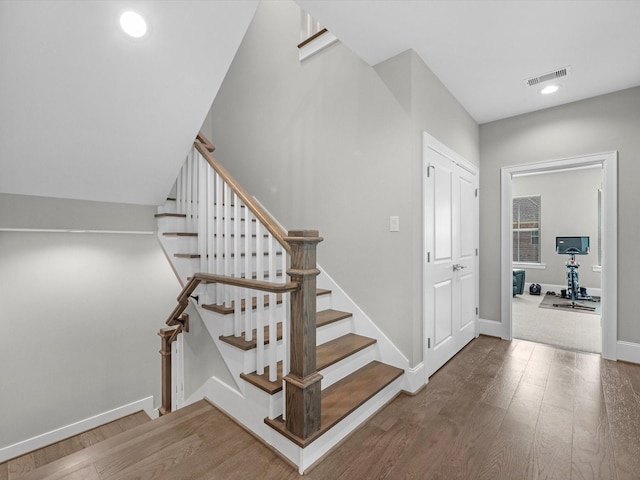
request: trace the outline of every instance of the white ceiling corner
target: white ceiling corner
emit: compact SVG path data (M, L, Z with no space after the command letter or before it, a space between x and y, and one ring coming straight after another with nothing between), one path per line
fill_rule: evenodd
M408 49L415 51L479 124L600 95L640 85L640 0L315 0L296 0L298 4L331 31L347 46L372 66ZM524 85L525 79L571 65L571 75L557 81L561 88L555 95L541 96L538 88Z
M132 1L68 0L2 0L0 4L0 192L7 193L141 204L159 204L167 194L225 75L255 11L257 0L219 0L207 2L195 0ZM144 16L150 25L150 34L142 40L130 39L119 28L119 15L130 8Z

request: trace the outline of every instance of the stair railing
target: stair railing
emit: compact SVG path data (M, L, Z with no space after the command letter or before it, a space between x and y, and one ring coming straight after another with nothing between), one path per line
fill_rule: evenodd
M187 228L198 234L197 256L200 260L200 272L224 276L246 278L277 283L286 281L285 273L288 267L290 247L285 240L286 233L259 204L254 198L250 196L212 155L213 145L200 132L177 179L176 190L177 212L186 215ZM245 287L233 288L226 282L209 283L197 292L200 305L216 305L233 310L233 335L240 338L243 334L246 341L256 341L256 372L262 376L268 366L270 381L277 381L277 320L275 307L279 301L275 292L269 292L267 296L260 294L253 297ZM288 322L282 322L282 336L286 339ZM285 305L289 303L288 294L283 292L281 302ZM265 330L257 326L268 325L269 338L265 338ZM285 372L289 371L286 359L283 366ZM274 346L267 349L268 344Z
M196 289L200 306L210 304L233 310L233 334L237 337L244 335L245 341L252 341L255 324L256 360L256 373L263 376L267 367L269 381L277 382L277 326L276 307L279 295L285 312L281 327L284 350L282 357L282 375L285 389L283 415L291 432L304 439L320 428L320 375L316 370L315 348L316 282L316 245L322 240L316 231L299 231L285 232L254 198L250 196L212 155L213 145L200 132L177 179L176 188L177 213L186 214L187 229L197 233L200 272L191 277L178 298L178 304L165 323L178 328L163 337L163 342L170 342L187 327L188 318L183 313ZM264 325L268 325L269 339L265 339ZM164 410L171 407L163 402ZM292 278L287 282L285 273Z

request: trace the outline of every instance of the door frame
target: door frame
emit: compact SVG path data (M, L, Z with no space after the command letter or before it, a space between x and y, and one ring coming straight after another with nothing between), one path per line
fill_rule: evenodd
M479 167L471 163L426 132L423 132L422 159L422 211L423 233L422 268L422 314L423 320L422 325L423 335L422 339L423 361L425 376L425 384L428 383L428 371L429 353L427 347L427 340L429 336L428 309L424 287L427 283L428 269L429 262L427 262L429 249L429 234L427 202L425 187L427 181L429 165L426 159L426 153L428 149L438 152L449 159L455 164L475 176L476 188L479 188ZM476 201L474 206L475 240L476 245L475 266L474 296L476 306L479 307L479 257L477 253L479 245L479 201ZM478 307L474 320L474 336L478 337Z
M536 173L596 165L602 165L602 217L601 221L602 243L602 263L601 267L602 309L601 319L602 333L602 358L617 360L617 151L601 153L506 167L501 167L501 316L503 328L502 338L512 340L512 262L513 255L512 234L512 207L513 199L512 180L513 176L519 174Z

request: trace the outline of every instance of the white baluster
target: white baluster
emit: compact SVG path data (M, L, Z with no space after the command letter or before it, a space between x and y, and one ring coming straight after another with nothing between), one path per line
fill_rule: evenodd
M215 225L215 171L208 165L206 171L207 212L207 239L206 237L208 255L206 272L211 273L215 273L215 256L216 252L215 245L216 234ZM207 284L208 301L216 305L217 301L215 293L217 288L215 284Z
M244 276L247 280L252 278L251 272L252 272L251 264L252 260L253 244L253 237L251 231L252 220L253 216L250 210L245 205L244 212L244 250L245 254L244 261ZM252 291L245 289L244 291L245 305L245 340L251 341L253 337L252 330L252 318L253 314L252 301Z
M183 165L178 175L176 183L176 203L177 213L181 214L185 212L184 205L184 175L185 165Z
M275 293L269 293L269 341L270 345L269 358L269 381L273 382L277 380L277 330L276 307L277 297ZM276 276L276 257L275 240L269 232L268 239L268 250L269 280L274 283Z
M223 182L221 177L216 174L216 178L215 211L215 230L216 234L215 263L215 274L224 274L223 241L223 235L224 231L223 226ZM216 285L216 297L217 305L220 305L224 303L224 299L223 295L224 291L224 286L218 282Z
M199 175L198 176L198 226L197 231L198 235L197 239L198 253L200 256L200 271L205 272L207 267L207 237L208 233L207 228L207 195L206 180L207 180L205 172L206 162L199 152L197 154Z
M285 345L282 369L283 377L289 373L289 340L288 331L290 327L291 314L290 307L290 294L285 292L282 296L282 302L284 318L282 330L284 345ZM283 248L281 248L282 252L281 263L282 280L284 284L287 280L286 273L288 266L288 252Z
M185 200L186 204L185 206L186 220L185 225L188 230L192 231L192 221L193 213L192 209L193 205L193 176L192 172L193 168L193 156L194 155L190 154L187 159L186 166L186 196Z
M233 244L233 277L240 277L242 256L241 258L241 243L241 215L240 200L234 192L233 197L234 225ZM234 319L235 336L239 337L242 333L241 300L242 293L240 288L234 288L234 300L235 304Z
M224 244L223 249L224 275L229 277L232 273L232 257L231 247L232 225L231 187L225 183L224 188L224 239L223 237ZM226 307L231 307L231 293L229 285L225 285L224 298L224 303Z
M256 352L257 372L258 376L264 374L264 368L265 364L264 357L264 292L257 292L257 297L256 302L257 306L256 311ZM256 222L256 234L259 241L256 242L256 270L257 280L264 280L263 255L264 257L263 234L261 222ZM275 348L275 344L270 347Z

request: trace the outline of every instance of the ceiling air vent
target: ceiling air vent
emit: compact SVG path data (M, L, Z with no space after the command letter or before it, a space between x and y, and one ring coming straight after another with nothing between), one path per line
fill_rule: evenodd
M570 65L557 70L524 80L528 86L535 86L539 84L547 81L556 79L561 78L567 76L570 72Z

